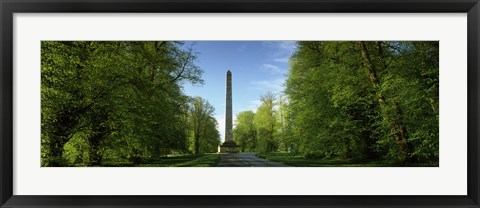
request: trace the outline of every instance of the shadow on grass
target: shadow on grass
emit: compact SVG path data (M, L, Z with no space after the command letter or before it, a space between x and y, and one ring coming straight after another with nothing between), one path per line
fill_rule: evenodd
M220 159L217 154L205 154L201 155L187 155L175 156L152 158L143 158L142 163L138 164L134 164L127 161L121 160L110 159L105 161L103 165L105 167L213 167L217 165Z
M261 158L277 162L283 163L290 166L301 167L438 167L438 165L422 163L408 163L404 164L394 163L382 161L365 161L349 159L307 159L301 155L297 155L289 153L260 153L256 155Z

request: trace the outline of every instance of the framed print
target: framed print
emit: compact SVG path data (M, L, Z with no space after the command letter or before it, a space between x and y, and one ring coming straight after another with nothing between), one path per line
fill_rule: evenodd
M415 1L292 1L270 0L250 2L244 1L116 1L5 1L1 2L1 126L0 207L139 207L402 207L479 207L478 138L479 49L478 34L479 6L477 0L455 1L451 0Z

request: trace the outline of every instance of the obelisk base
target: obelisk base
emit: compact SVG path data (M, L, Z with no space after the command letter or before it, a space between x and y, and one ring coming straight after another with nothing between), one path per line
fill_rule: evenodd
M240 146L238 146L235 142L231 141L227 141L218 147L218 152L221 153L239 153L240 151Z

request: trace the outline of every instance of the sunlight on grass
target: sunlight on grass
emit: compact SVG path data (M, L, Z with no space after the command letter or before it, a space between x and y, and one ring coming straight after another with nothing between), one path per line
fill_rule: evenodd
M202 155L198 156L194 155L180 156L173 156L162 158L155 159L150 161L149 162L144 164L140 164L139 167L211 167L215 166L218 162L219 158L219 156L215 154L205 154L207 155Z

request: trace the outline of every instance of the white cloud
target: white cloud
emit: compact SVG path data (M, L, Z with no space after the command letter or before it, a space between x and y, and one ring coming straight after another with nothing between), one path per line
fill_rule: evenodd
M256 112L256 111L261 104L260 100L251 100L246 103L246 104L241 107L239 107L237 112L235 113L237 114L244 111L249 111Z
M248 48L244 45L241 45L241 46L237 48L238 53L239 52L242 52L246 50Z
M255 109L259 107L262 103L260 100L252 100L248 102L255 108Z
M268 42L264 42L264 45L268 47L275 48L283 50L293 51L296 47L296 41L266 41Z
M255 90L256 89L261 90L266 92L269 91L276 93L282 92L284 88L284 83L285 79L283 78L279 79L270 80L256 81L252 81L251 84Z
M296 42L297 41L269 41L264 43L264 45L269 48L274 49L274 52L271 53L272 57L271 57L274 62L281 63L288 63L290 57L295 51L297 47Z
M279 41L277 45L277 47L283 50L286 50L290 52L294 51L296 47L296 42L294 41Z
M275 62L284 63L288 63L289 59L289 57L283 57L279 58L275 58L274 60Z
M283 70L279 67L275 65L269 64L263 64L261 67L261 69L268 71L272 73L282 73L285 71Z

